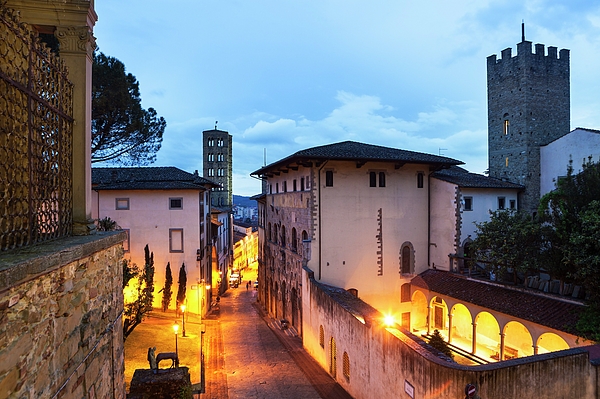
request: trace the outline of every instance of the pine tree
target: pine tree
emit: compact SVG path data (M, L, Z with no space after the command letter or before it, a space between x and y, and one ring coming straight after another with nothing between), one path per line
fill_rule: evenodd
M435 329L431 338L429 341L429 345L441 352L445 355L451 358L453 358L453 354L447 343L441 335L439 331Z
M162 307L164 313L169 307L172 295L172 288L173 280L170 266L170 262L168 262L166 267L165 284L163 290Z

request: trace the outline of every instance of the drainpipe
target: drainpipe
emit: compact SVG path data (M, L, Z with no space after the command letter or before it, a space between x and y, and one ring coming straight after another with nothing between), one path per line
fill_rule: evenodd
M318 170L318 204L319 202L318 209L318 233L319 237L318 266L318 280L321 281L322 267L322 258L321 260L322 252L322 244L321 229L321 210L322 206L321 201L321 171L328 162L328 160L323 163L323 164Z
M428 183L427 187L428 201L428 230L427 234L428 234L427 256L427 260L428 268L430 267L431 263L431 207L431 176L434 172L435 171L431 171L428 175Z

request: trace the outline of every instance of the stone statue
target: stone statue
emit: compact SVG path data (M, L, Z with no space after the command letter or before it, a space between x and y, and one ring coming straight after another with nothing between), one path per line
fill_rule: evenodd
M152 348L148 348L148 353L147 357L149 362L150 368L156 375L158 367L156 357L155 358L155 353L156 347L150 347Z

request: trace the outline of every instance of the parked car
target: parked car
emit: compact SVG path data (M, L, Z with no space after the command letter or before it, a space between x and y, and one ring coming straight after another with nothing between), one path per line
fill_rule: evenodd
M258 281L254 281L254 289L258 289Z

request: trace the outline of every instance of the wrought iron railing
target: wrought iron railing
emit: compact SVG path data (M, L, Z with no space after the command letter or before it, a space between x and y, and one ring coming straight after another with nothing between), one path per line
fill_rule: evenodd
M31 29L19 22L12 11L0 7L0 251L11 249L70 235L72 229L72 86L68 79L66 69L55 55L38 39L38 35Z

